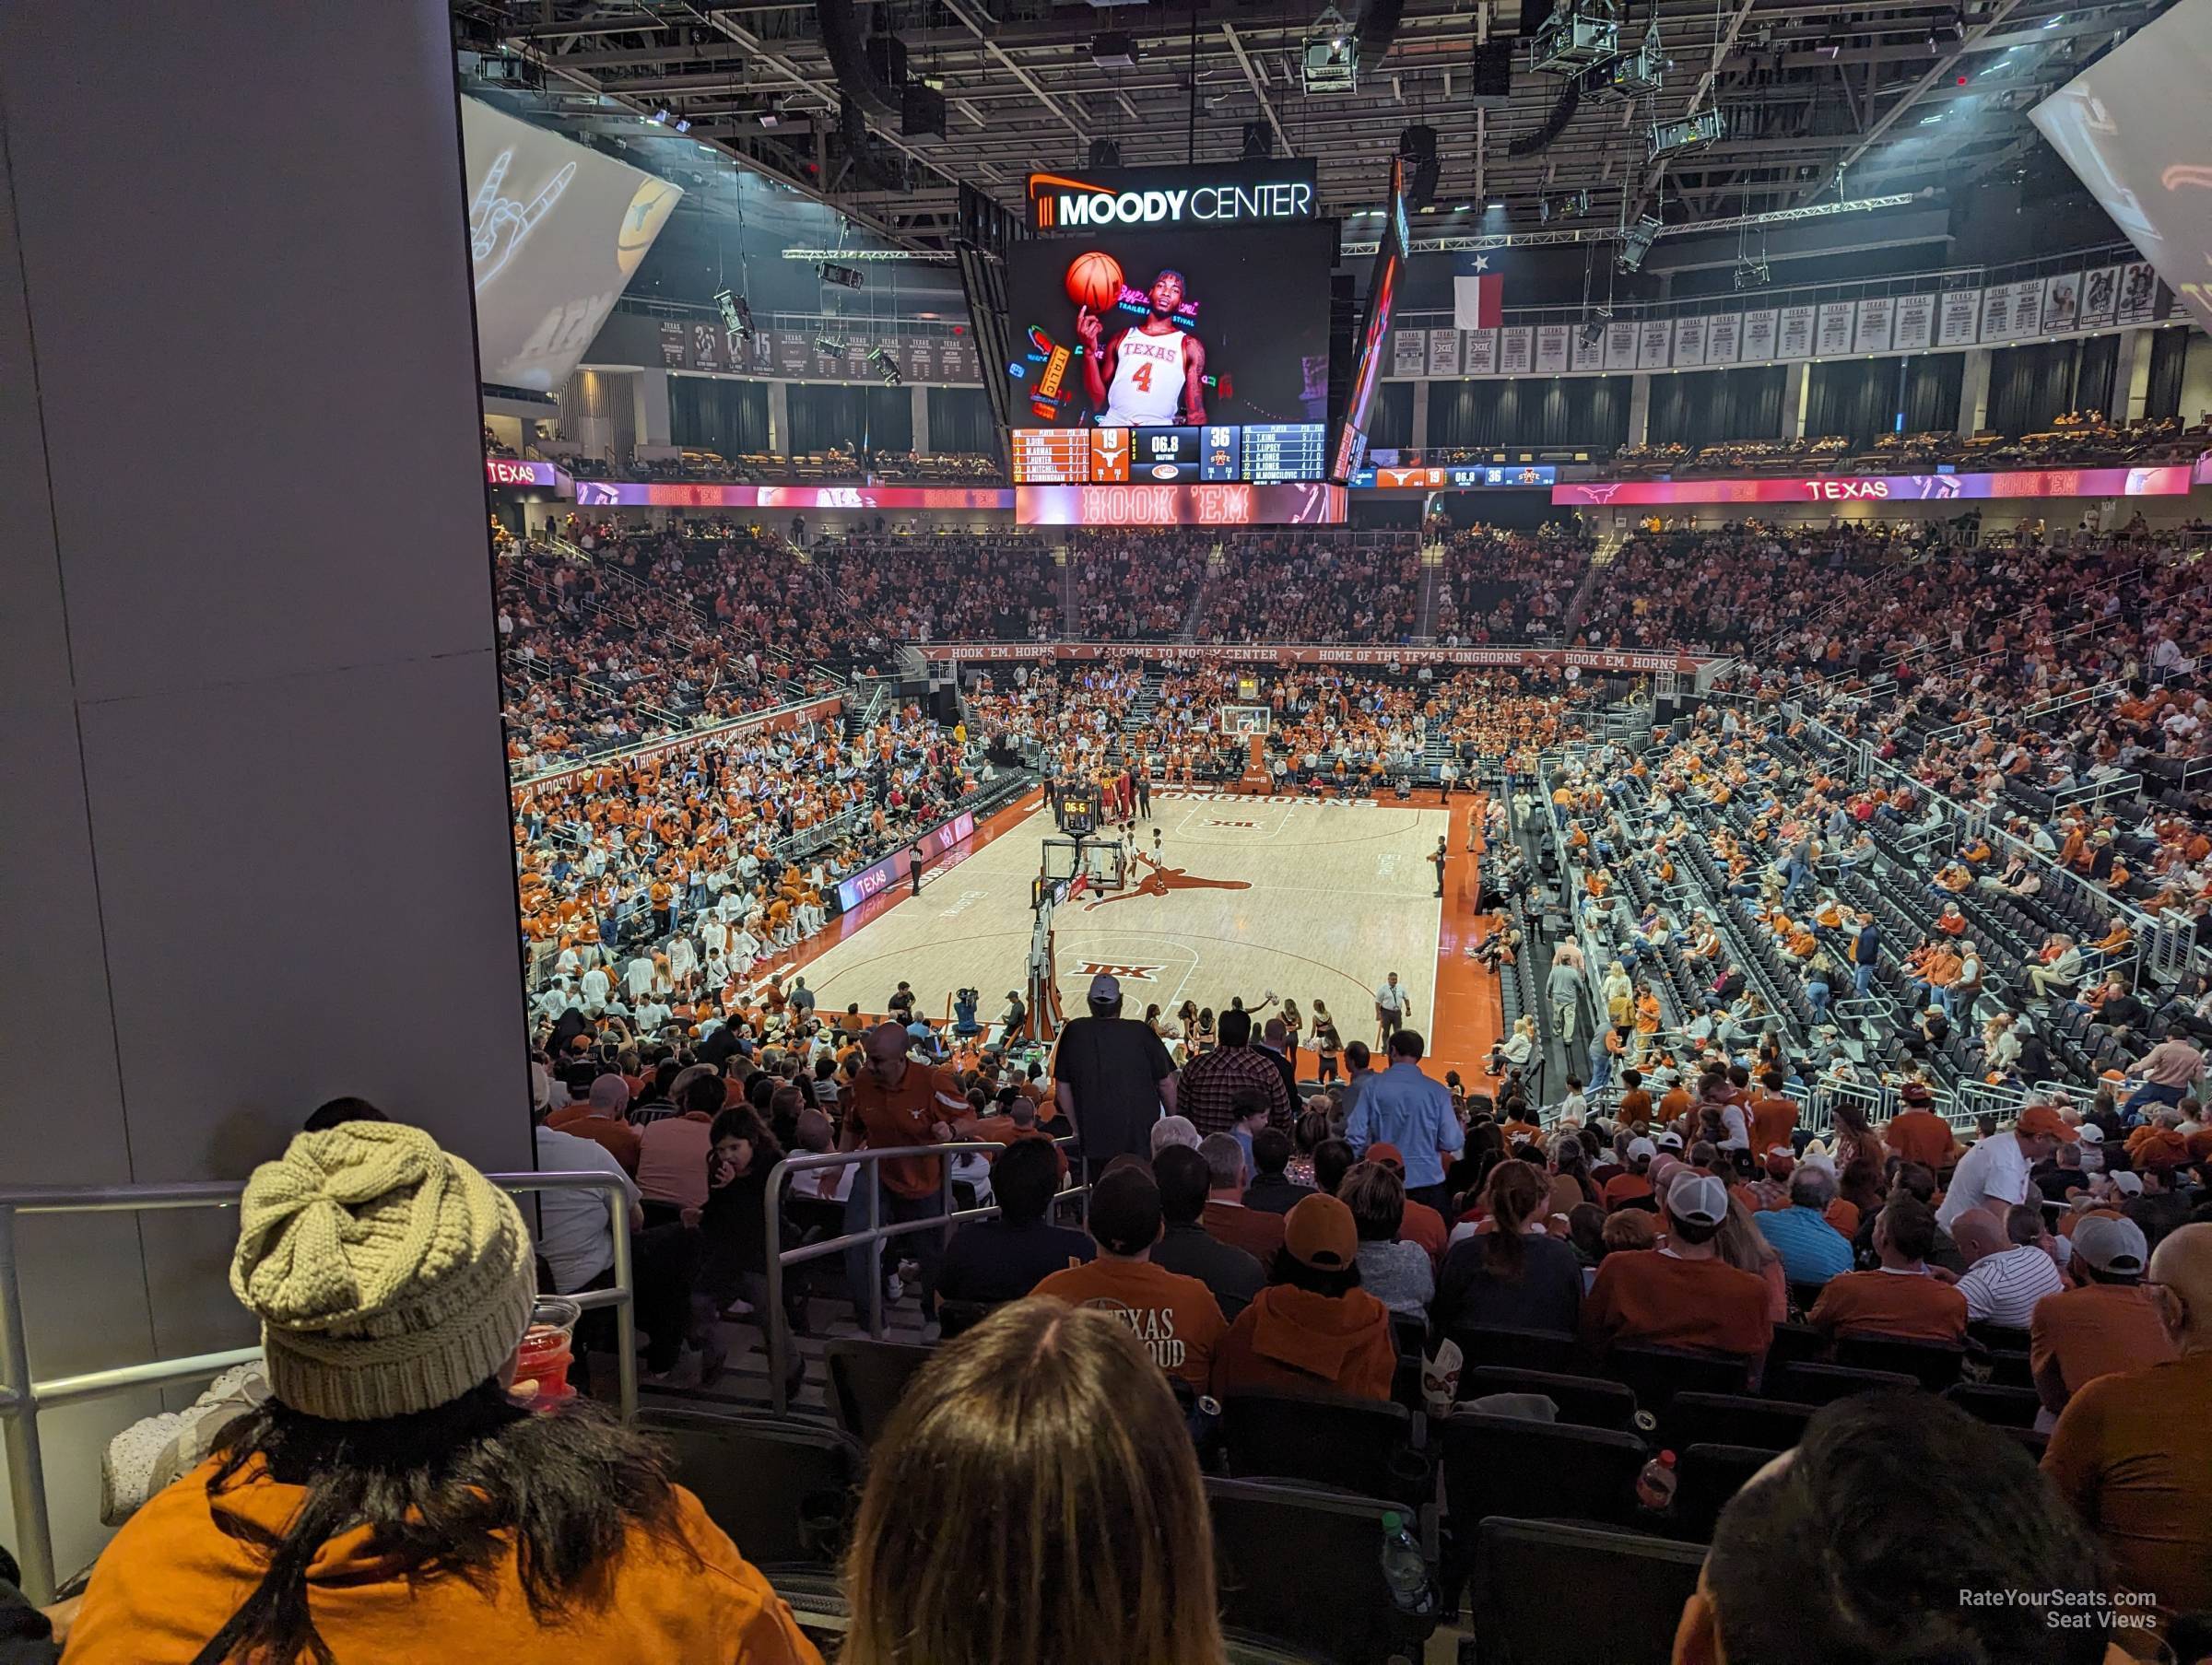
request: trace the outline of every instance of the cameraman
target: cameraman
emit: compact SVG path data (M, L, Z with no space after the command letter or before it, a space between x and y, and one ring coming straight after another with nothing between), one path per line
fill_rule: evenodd
M956 992L954 1003L954 1035L960 1038L967 1038L982 1033L982 1026L978 1020L980 992L972 988L962 988Z

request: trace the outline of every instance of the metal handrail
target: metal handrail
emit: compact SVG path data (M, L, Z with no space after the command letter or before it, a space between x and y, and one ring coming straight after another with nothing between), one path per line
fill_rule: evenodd
M23 1591L35 1604L52 1601L57 1588L39 1418L44 1409L129 1389L203 1379L263 1355L259 1346L164 1358L39 1381L31 1377L16 1242L18 1215L92 1213L133 1213L236 1206L246 1189L243 1180L92 1187L36 1186L0 1190L0 1432L7 1459L15 1549L23 1575ZM618 1394L622 1418L634 1421L637 1406L634 1293L625 1181L611 1173L523 1173L486 1174L490 1181L511 1191L598 1190L607 1199L614 1263L612 1287L565 1296L585 1309L612 1307L616 1311Z
M960 1223L995 1217L1001 1211L996 1202L964 1211L953 1208L953 1156L965 1153L1003 1153L1008 1146L993 1141L956 1140L940 1143L787 1155L771 1169L767 1181L766 1245L767 1311L759 1316L766 1334L771 1405L779 1414L790 1408L786 1372L792 1342L783 1303L784 1269L842 1253L846 1249L934 1229L947 1235ZM856 1163L871 1168L885 1160L940 1158L942 1213L917 1220L886 1225L881 1220L882 1194L879 1182L868 1186L868 1221L866 1229L789 1249L782 1249L782 1209L786 1183L792 1172L834 1169ZM871 1276L865 1297L868 1333L880 1340L884 1332L881 1275ZM1079 1199L1087 1213L1089 1184L1082 1183L1061 1190L1054 1197ZM1066 1134L1053 1141L1064 1150L1074 1150L1079 1141ZM851 1291L857 1308L862 1296Z

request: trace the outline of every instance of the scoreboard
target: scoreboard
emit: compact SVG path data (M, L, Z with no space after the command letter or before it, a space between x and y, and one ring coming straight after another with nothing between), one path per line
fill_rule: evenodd
M1324 425L1317 424L1214 425L1134 428L1014 428L1010 434L1015 485L1194 484L1287 484L1322 480L1325 449Z

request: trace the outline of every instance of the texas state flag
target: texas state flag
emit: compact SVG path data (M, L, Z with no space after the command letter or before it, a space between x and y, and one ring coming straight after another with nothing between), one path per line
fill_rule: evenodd
M1463 330L1496 328L1501 323L1502 276L1489 270L1489 256L1477 255L1472 272L1454 275L1454 327Z

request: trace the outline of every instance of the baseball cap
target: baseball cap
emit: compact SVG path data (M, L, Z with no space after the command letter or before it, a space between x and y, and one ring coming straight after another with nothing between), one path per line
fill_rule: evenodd
M1916 1081L1905 1083L1900 1089L1900 1097L1905 1103L1924 1107L1932 1101L1932 1090L1924 1083Z
M1353 1217L1347 1204L1333 1196L1319 1192L1298 1202L1285 1217L1285 1247L1296 1260L1320 1271L1339 1271L1356 1263L1359 1239Z
M1631 1140L1627 1146L1627 1155L1631 1159L1654 1157L1657 1153L1657 1147L1650 1138L1638 1137Z
M2147 1264L2148 1252L2145 1234L2134 1221L2093 1214L2083 1217L2077 1223L2072 1238L2074 1255L2099 1271L2126 1274L2141 1273Z
M2029 1136L2052 1136L2069 1143L2074 1142L2079 1137L2077 1131L2064 1120L2056 1110L2048 1106L2035 1105L2023 1110L2018 1120L2017 1131Z
M2124 1194L2131 1196L2140 1196L2143 1190L2143 1183L2139 1175L2131 1171L2121 1171L2111 1174L2110 1178L2114 1186Z
M1684 1143L1681 1135L1670 1129L1660 1133L1657 1137L1656 1143L1658 1148L1672 1151L1681 1151L1684 1147Z
M1693 1170L1677 1176L1666 1189L1665 1206L1668 1214L1682 1222L1716 1225L1727 1216L1728 1194L1724 1182L1717 1176L1699 1173Z
M2101 1144L2105 1138L2102 1129L2095 1123L2084 1123L2077 1131L2080 1141L2096 1144Z
M1088 1003L1094 1004L1108 1004L1121 998L1121 989L1117 979L1112 975L1102 973L1093 977L1089 985L1087 998Z
M1156 1180L1143 1169L1134 1166L1104 1174L1093 1187L1088 1225L1093 1238L1111 1253L1132 1256L1150 1247L1159 1237L1162 1221L1161 1199Z
M1367 1159L1393 1169L1403 1176L1405 1168L1405 1162L1402 1153L1394 1143L1379 1143L1369 1146L1365 1155Z

